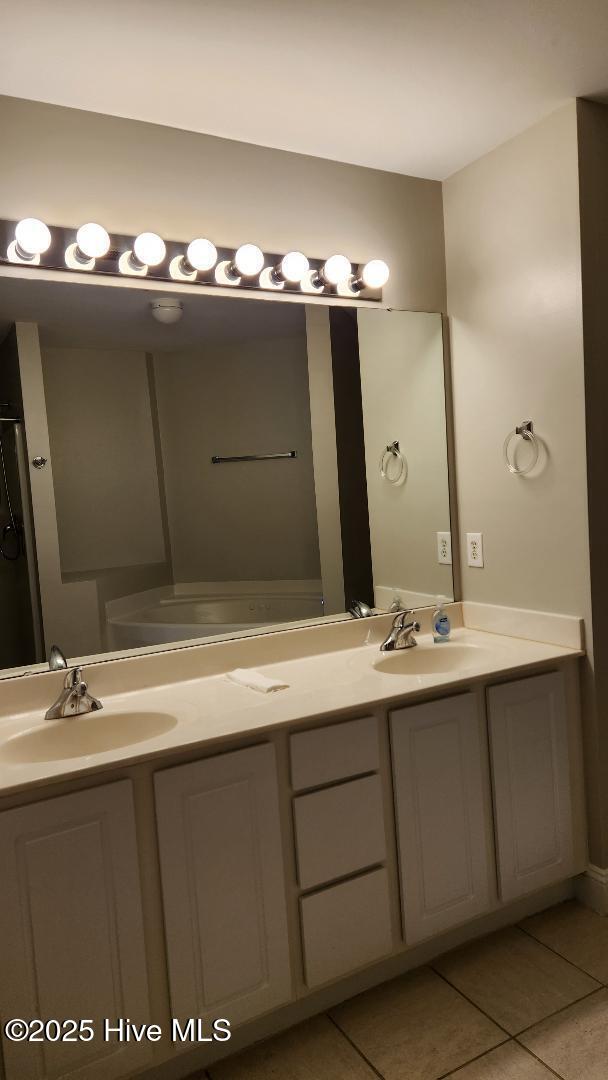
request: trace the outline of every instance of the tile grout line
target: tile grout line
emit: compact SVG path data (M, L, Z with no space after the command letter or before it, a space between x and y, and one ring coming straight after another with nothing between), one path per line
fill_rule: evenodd
M606 989L604 986L599 986L581 997L562 1006L554 1012L546 1016L532 1024L520 1030L512 1036L516 1039L529 1032L534 1028L548 1020L552 1019L568 1009L584 1001Z
M565 1080L562 1074L557 1072L545 1061L541 1058L532 1050L523 1044L515 1037L514 1039L515 1043L527 1052L532 1058L536 1060L552 1075L561 1080Z
M518 922L512 927L519 930L530 939L582 974L598 984L590 991L581 997L560 1007L554 1012L513 1034L469 997L431 964L429 968L463 999L483 1015L505 1034L506 1038L499 1043L436 1078L436 1080L443 1080L458 1073L496 1049L513 1041L546 1068L554 1076L560 1080L564 1080L562 1074L558 1073L532 1050L520 1041L520 1037L529 1032L535 1027L577 1004L593 996L608 985L597 978L562 954L555 948L538 938ZM385 1080L384 1076L374 1065L340 1026L330 1013L325 1013L327 1017L347 1042L380 1080ZM206 1069L201 1076L205 1080L212 1080L211 1075Z
M469 1003L507 1035L509 1039L518 1039L520 1035L523 1035L539 1024L559 1014L569 1008L607 988L600 984L592 990L580 997L558 1008L558 1009L515 1033L508 1032L507 1029L453 984L440 972L433 968L432 970Z
M576 970L597 982L599 986L603 987L608 985L589 973L588 971L576 964L556 949L537 938L529 931L520 924L515 924L515 928L519 929L522 933L526 934L529 938L550 951L557 957L570 965Z
M442 1074L434 1080L447 1080L447 1078L454 1076L456 1077L459 1072L465 1069L472 1064L483 1059L487 1055L500 1048L515 1040L511 1037L496 1045L487 1050L486 1050L453 1069L448 1070L448 1072Z
M514 1038L514 1035L507 1030L504 1026L497 1021L488 1013L471 999L450 981L447 977L430 965L431 970L451 988L473 1007L494 1024L499 1030L503 1032L508 1039Z
M325 1015L347 1042L372 1070L375 1075L380 1080L385 1080L384 1076L374 1065L341 1027L329 1012L325 1014Z

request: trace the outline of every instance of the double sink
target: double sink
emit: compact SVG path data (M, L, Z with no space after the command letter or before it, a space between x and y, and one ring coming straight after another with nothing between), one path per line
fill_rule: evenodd
M73 760L134 746L170 732L179 722L177 717L165 712L139 710L115 712L106 707L102 710L71 718L38 722L0 742L0 763L20 765ZM424 676L447 676L481 666L485 668L494 657L494 651L475 644L453 641L434 645L432 641L421 638L417 647L383 653L373 646L358 648L350 653L349 670L354 679L362 678L375 680L379 676L415 676L417 685ZM309 687L314 691L335 681L336 671L332 672L334 654L304 660ZM259 706L269 699L248 690L251 705ZM323 659L323 663L312 670L306 667L311 659ZM224 679L227 693L234 692L234 686ZM293 687L298 680L284 679ZM281 692L271 698L283 697ZM311 712L316 711L312 701Z

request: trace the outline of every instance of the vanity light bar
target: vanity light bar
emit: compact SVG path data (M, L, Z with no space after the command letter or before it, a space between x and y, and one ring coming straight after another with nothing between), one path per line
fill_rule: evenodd
M344 254L334 254L324 260L312 260L300 251L294 250L282 255L268 255L250 241L234 249L217 248L208 238L196 237L187 244L165 240L155 232L145 231L134 237L109 234L102 224L90 221L75 229L47 225L39 218L25 218L18 222L0 221L5 256L0 261L57 270L73 270L121 276L136 276L163 281L184 282L252 289L332 295L376 301L381 300L381 291L389 276L389 269L385 261L374 259L356 268Z

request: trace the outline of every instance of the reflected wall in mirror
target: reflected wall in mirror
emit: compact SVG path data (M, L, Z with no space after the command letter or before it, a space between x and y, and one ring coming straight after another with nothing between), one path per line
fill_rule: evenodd
M437 534L450 532L442 328L440 315L202 296L184 297L184 318L172 327L154 323L149 310L150 293L140 289L7 280L0 298L3 339L0 349L0 521L3 532L0 585L5 616L0 642L0 668L12 669L44 662L54 642L71 658L259 632L266 628L344 616L355 599L386 610L397 595L406 606L428 604L439 593L452 598L451 566L438 563Z

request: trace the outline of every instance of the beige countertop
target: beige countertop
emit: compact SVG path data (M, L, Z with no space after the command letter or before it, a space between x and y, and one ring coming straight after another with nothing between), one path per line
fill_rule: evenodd
M319 651L315 652L314 631L300 631L303 656L288 635L268 635L264 649L259 638L249 652L242 642L226 643L214 654L199 652L206 660L198 665L209 670L194 677L185 677L194 662L184 649L181 665L182 675L171 678L159 663L157 685L140 685L125 692L116 692L120 662L114 662L110 676L103 677L104 663L90 668L92 692L102 698L104 710L81 718L54 722L44 721L44 710L30 700L25 711L16 711L15 687L0 687L0 793L7 794L29 787L156 758L171 758L181 750L202 749L238 737L259 737L271 730L338 713L356 711L363 714L372 707L406 703L431 694L443 695L446 691L534 669L583 655L583 650L460 627L453 631L451 641L435 646L429 633L419 635L417 649L381 655L378 645L391 621L382 617L369 626L345 623L331 631L332 637L317 630ZM120 732L120 717L127 713L138 713L145 732L146 714L161 714L174 720L173 726L150 738L90 754L46 760L11 761L17 739L41 731L48 746L57 725L104 723ZM288 683L289 688L264 695L226 679L225 671L250 665L267 676ZM39 697L44 683L46 705L61 682L49 674L31 677ZM266 652L271 662L259 663ZM443 669L424 672L426 666Z

